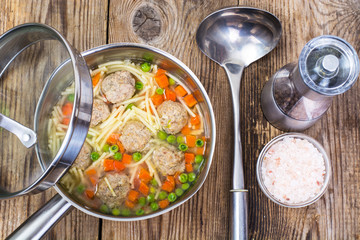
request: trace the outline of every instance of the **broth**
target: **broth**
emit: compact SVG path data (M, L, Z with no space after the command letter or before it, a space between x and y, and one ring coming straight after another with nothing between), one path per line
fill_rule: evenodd
M181 81L164 70L146 62L135 64L131 60L107 62L91 72L94 96L92 119L88 135L79 155L67 174L60 180L60 184L74 197L89 207L103 213L118 216L139 216L163 209L175 202L193 185L205 161L204 156L207 141L204 134L204 124L203 117L195 97ZM55 154L66 132L72 110L74 86L70 86L62 93L63 97L54 108L49 125L49 147Z

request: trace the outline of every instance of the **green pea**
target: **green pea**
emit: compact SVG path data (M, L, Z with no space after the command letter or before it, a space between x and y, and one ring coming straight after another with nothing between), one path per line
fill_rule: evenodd
M188 180L189 182L193 182L195 180L196 176L196 174L192 172L188 174Z
M132 157L135 162L141 161L140 160L142 157L141 153L137 152L133 154Z
M200 164L194 164L193 167L194 171L196 171L200 168Z
M158 186L158 184L156 180L155 179L154 177L153 180L152 178L150 182L152 186L153 184L154 187Z
M133 106L136 106L132 103L131 103L127 105L126 110L130 109L131 110Z
M80 195L81 194L85 191L85 186L81 184L77 187L77 191Z
M118 152L114 154L113 158L116 160L120 160L122 158L122 154L119 152Z
M178 188L175 190L175 194L179 197L185 192L180 188Z
M156 92L158 95L162 95L164 93L164 89L160 88L158 88L157 87Z
M122 209L121 214L121 215L125 216L129 216L131 213L131 211L129 209L125 208L126 209Z
M179 144L179 148L178 146L179 150L184 151L186 151L188 148L189 147L185 144Z
M167 142L169 142L170 144L174 144L176 141L176 137L174 135L170 135L166 138Z
M100 206L100 211L103 213L108 213L109 211L109 209L107 205L103 204Z
M161 191L159 194L159 199L162 200L166 199L167 197L167 193L165 191Z
M143 83L139 81L135 83L135 89L140 90L142 90L144 85L143 84Z
M181 144L185 142L185 141L184 137L180 136L178 136L176 140L177 140L177 143Z
M147 202L152 203L150 202L154 202L155 198L155 195L152 193L148 195L147 198Z
M150 193L155 193L156 191L157 190L153 187L150 187Z
M186 183L182 184L181 188L185 191L188 189L189 189L190 185L189 183Z
M196 147L203 147L204 145L204 141L201 139L197 139L196 142Z
M143 209L139 209L136 211L136 215L140 216L144 214L144 210Z
M202 162L204 159L205 158L201 155L196 155L195 159L195 163L199 164L202 163Z
M174 202L177 198L176 194L175 193L171 193L168 195L168 199L170 202Z
M154 211L158 210L159 206L156 202L152 202L150 205L151 209Z
M147 62L145 62L140 65L142 71L145 72L149 72L151 68L151 65Z
M108 152L110 147L108 144L105 144L102 149L104 153L105 152Z
M117 145L112 145L110 148L110 152L113 152L114 153L118 152L119 148Z
M179 179L181 183L186 183L188 180L188 175L186 173L182 173L181 175L180 173Z
M101 155L97 152L92 152L91 155L91 160L94 161L98 160L100 156Z
M117 216L119 216L121 212L120 211L119 209L115 208L113 209L112 210L112 215Z
M175 80L173 78L169 78L169 85L174 85L175 84Z
M87 134L87 138L91 139L93 136L89 134Z
M138 200L138 202L140 206L144 206L146 203L146 198L144 197L140 197Z
M71 102L73 102L75 97L74 94L70 94L67 96L67 100Z
M162 140L164 140L168 137L167 136L166 132L160 130L157 134L158 138Z

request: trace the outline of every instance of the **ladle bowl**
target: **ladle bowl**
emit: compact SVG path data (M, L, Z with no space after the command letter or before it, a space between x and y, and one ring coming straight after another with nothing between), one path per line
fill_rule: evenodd
M233 105L234 125L234 152L233 179L231 193L231 218L230 227L231 239L248 239L248 225L247 194L244 184L244 179L241 142L240 134L239 101L240 83L243 70L247 66L265 55L275 48L281 36L282 31L280 22L275 16L268 12L263 10L249 7L231 7L216 11L205 18L200 25L197 31L196 38L197 43L202 52L225 69L231 88Z

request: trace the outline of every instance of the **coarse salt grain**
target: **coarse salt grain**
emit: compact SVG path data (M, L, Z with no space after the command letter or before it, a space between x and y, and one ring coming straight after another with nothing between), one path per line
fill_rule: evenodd
M272 195L281 202L292 204L300 203L311 199L319 193L324 183L325 169L325 165L323 157L319 151L313 144L306 140L297 138L285 137L284 139L274 144L266 153L262 165L262 178L265 186Z

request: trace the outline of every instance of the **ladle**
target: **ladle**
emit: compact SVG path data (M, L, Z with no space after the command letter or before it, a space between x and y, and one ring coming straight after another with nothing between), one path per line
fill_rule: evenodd
M248 228L247 191L244 187L244 176L242 158L242 151L240 135L239 104L240 83L242 74L245 67L269 53L277 44L280 38L282 31L280 21L272 14L263 10L249 7L231 7L216 11L205 18L200 25L197 31L196 38L197 43L202 52L225 69L230 85L232 94L234 121L234 151L233 180L230 205L231 209L230 231L231 235L231 239L248 239Z

